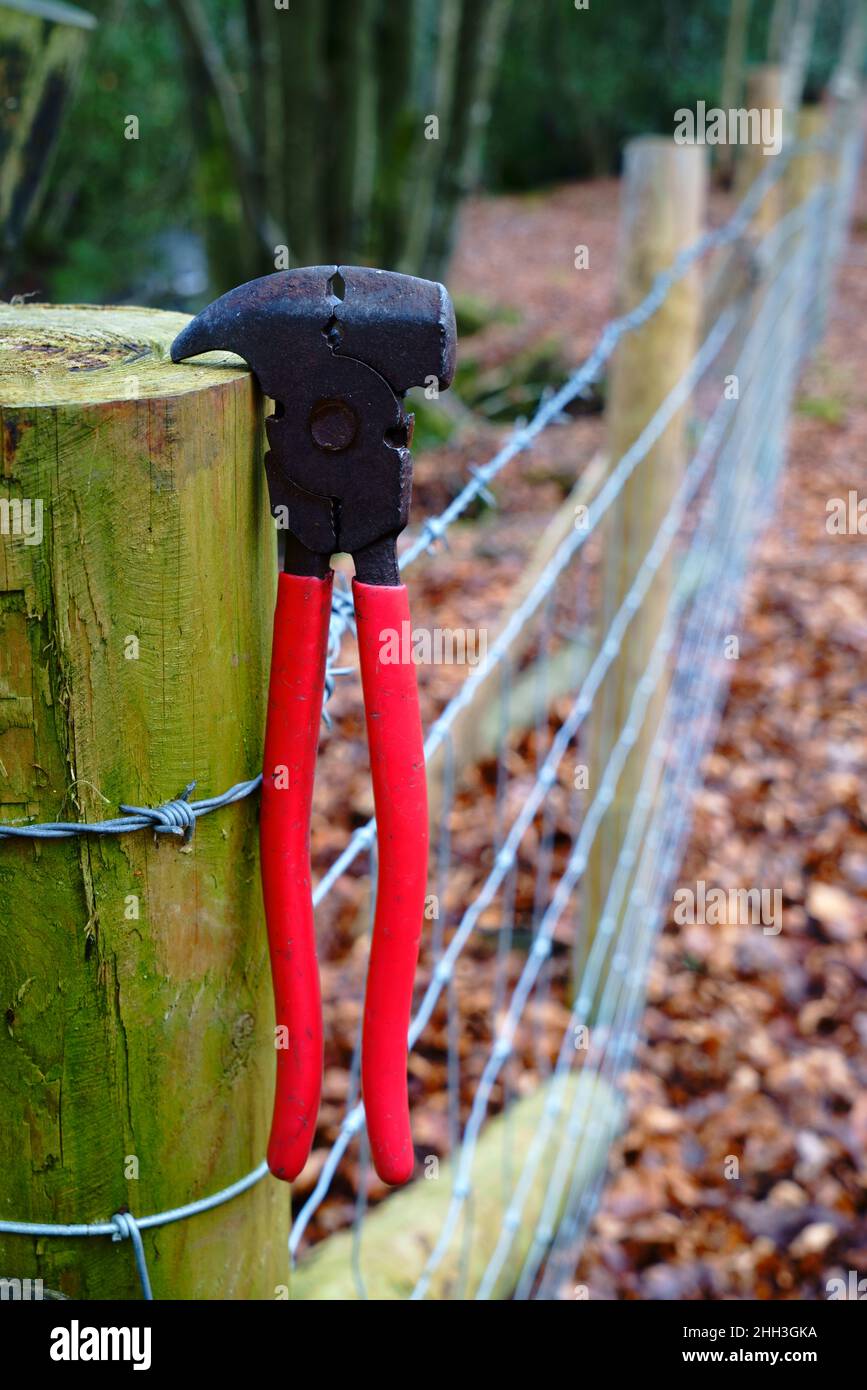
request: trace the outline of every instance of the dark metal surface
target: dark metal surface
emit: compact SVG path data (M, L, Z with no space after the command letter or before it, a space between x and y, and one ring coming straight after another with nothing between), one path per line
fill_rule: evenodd
M395 540L407 522L410 502L412 417L404 411L403 396L411 386L450 386L455 368L456 332L452 303L443 285L395 273L356 267L320 266L275 273L235 288L204 309L176 338L170 351L174 362L216 349L233 351L248 361L264 393L276 401L276 412L265 421L270 449L265 460L272 510L288 527L285 569L300 574L325 574L331 554L344 550L354 556L358 578L367 583L398 583Z

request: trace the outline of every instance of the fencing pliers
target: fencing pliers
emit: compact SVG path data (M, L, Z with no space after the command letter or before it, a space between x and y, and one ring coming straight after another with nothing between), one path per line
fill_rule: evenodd
M373 1163L381 1179L394 1185L408 1180L414 1165L407 1096L407 1036L426 891L428 844L427 794L416 675L404 641L388 641L410 621L407 591L399 579L395 541L409 519L412 421L402 398L412 385L446 390L455 371L456 335L453 307L443 285L367 268L324 266L281 272L249 282L222 296L194 318L171 345L174 362L217 348L240 353L277 409L265 422L270 450L265 459L272 512L286 534L284 572L279 575L265 741L260 830L262 877L277 1019L277 1080L268 1162L274 1176L292 1181L304 1167L314 1138L321 1093L323 1030L311 888L310 821L332 601L331 555L348 551L356 562L353 593L379 847L378 886L363 1019L362 1090Z

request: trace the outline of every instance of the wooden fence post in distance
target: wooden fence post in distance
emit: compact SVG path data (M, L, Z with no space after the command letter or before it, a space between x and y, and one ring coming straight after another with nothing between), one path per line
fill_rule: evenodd
M654 281L703 230L708 175L705 147L677 144L669 137L641 137L629 143L625 150L619 250L618 313L629 312L647 295ZM607 409L609 467L614 468L685 373L697 350L701 305L701 272L695 267L671 289L661 307L646 324L621 340L613 360ZM683 474L685 464L687 410L681 408L634 472L602 524L602 587L599 640L603 639L653 542ZM589 801L598 793L604 769L625 721L634 692L662 626L670 594L671 570L664 563L625 636L622 653L615 658L599 691L588 723ZM574 974L577 986L598 923L661 710L662 694L654 700L619 782L615 799L599 826L587 868Z
M828 160L828 153L815 147L815 143L826 133L829 124L827 108L820 104L810 104L803 107L798 114L795 129L796 140L805 146L803 151L793 157L785 173L784 190L787 210L794 209L807 199L820 178L824 161Z
M783 110L784 92L783 70L779 66L765 64L749 69L746 78L745 108L751 111L782 111L783 144L788 139L793 113ZM735 184L738 201L744 197L757 179L765 173L778 155L765 154L761 142L750 142L739 146ZM750 230L759 238L777 223L780 217L784 200L782 181L777 179L763 196Z
M0 584L0 822L101 820L116 816L119 803L150 806L175 798L195 778L200 799L222 792L260 769L276 553L262 464L261 407L249 374L236 359L173 367L167 347L186 318L153 310L0 306ZM256 796L200 818L190 842L148 832L64 840L0 840L0 1221L97 1223L126 1208L136 1217L157 1213L215 1193L250 1172L264 1158L273 1082L273 1013L256 856ZM271 1298L287 1278L288 1193L267 1178L225 1206L143 1234L155 1298ZM0 1235L0 1276L43 1279L45 1287L78 1299L141 1297L130 1241Z

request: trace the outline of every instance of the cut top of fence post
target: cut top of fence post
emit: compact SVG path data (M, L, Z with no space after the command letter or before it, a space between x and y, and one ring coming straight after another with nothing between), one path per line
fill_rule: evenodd
M276 554L262 464L262 407L248 370L227 360L174 368L167 347L187 319L155 310L0 306L0 401L3 425L0 506L0 821L102 821L121 804L158 805L194 781L203 799L259 772ZM95 839L0 840L0 993L9 1007L0 1036L0 1165L3 1217L25 1222L84 1224L171 1210L228 1186L255 1169L264 1154L274 1052L273 1017L256 860L256 804L252 797L201 819L191 839L142 832ZM271 1297L287 1277L285 1195L263 1181L227 1205L161 1229L151 1274L157 1298ZM35 1239L0 1234L0 1274L44 1278L46 1286L75 1298L127 1298L141 1295L132 1254L100 1239Z

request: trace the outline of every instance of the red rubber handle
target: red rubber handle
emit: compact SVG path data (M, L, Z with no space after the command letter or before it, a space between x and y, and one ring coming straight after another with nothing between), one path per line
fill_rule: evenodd
M323 1060L322 1016L312 897L310 861L310 819L321 716L333 577L322 579L282 573L279 577L270 677L260 821L261 870L275 1000L277 1063L275 1103L267 1160L273 1176L291 1182L305 1166L314 1137L320 1101Z
M407 1092L407 1038L426 893L428 858L428 806L422 734L415 666L412 660L409 605L406 586L376 586L353 581L353 589L378 838L378 889L364 1010L362 1054L362 1088L372 1157L377 1173L387 1183L397 1185L411 1178L414 1162Z

